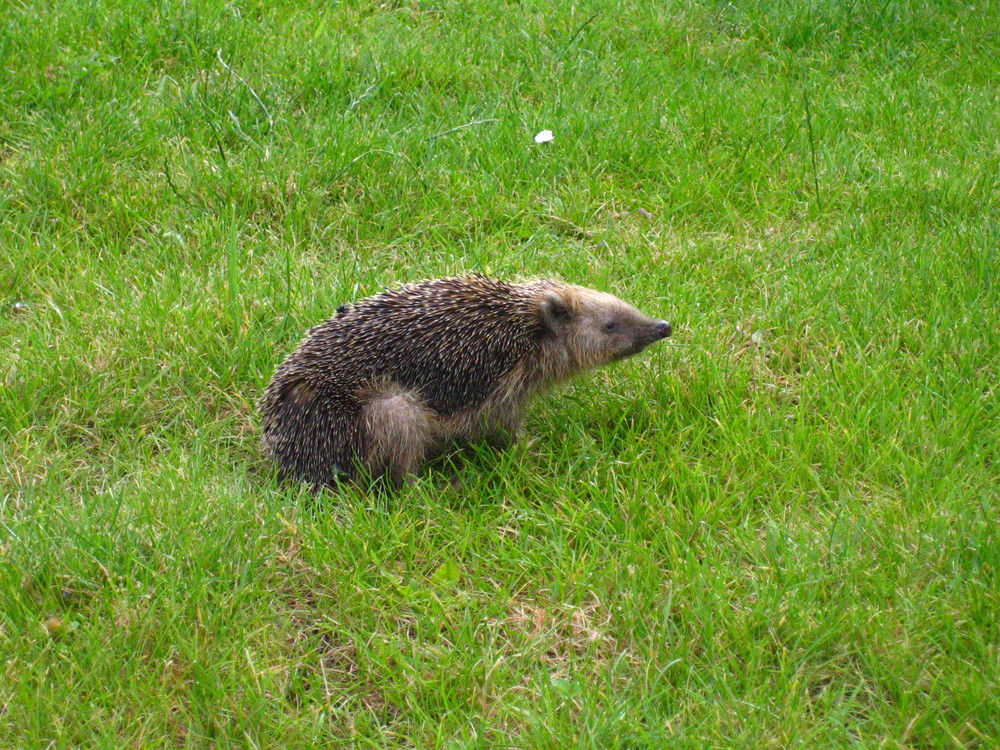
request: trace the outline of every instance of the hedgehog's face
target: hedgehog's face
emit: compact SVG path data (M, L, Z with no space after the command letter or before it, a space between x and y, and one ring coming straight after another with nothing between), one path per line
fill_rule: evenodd
M542 311L548 328L563 345L578 370L600 365L637 354L651 343L671 335L672 328L669 322L648 317L613 295L577 287L566 293L553 293L542 301Z

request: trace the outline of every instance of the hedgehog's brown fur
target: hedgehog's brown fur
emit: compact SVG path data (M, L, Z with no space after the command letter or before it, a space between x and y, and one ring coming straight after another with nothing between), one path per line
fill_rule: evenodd
M398 487L419 468L429 454L450 441L483 439L501 448L515 439L527 401L542 388L589 368L636 353L655 340L670 335L670 324L647 317L612 295L552 280L511 283L476 275L418 282L340 307L333 318L311 329L297 349L279 366L262 399L265 447L286 474L318 486L330 485L338 478L387 477Z

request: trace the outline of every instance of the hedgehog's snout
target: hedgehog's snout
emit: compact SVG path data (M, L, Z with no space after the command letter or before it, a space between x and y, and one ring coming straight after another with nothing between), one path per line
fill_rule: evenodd
M629 341L626 349L615 357L622 358L632 356L642 351L648 346L657 341L670 336L672 332L672 324L663 320L648 319L633 329L633 335Z

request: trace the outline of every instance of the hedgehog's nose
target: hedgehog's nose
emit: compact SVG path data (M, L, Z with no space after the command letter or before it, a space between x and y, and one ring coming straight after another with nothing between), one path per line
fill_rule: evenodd
M658 335L658 338L665 338L671 336L672 332L672 327L670 323L666 321L661 321L656 324L655 329Z

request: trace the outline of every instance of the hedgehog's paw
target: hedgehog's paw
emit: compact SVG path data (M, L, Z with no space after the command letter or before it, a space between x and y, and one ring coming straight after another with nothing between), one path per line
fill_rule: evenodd
M491 448L499 452L504 452L512 448L517 441L518 435L517 431L512 431L507 429L499 428L485 433L484 438L484 442Z
M483 435L487 444L501 452L508 450L516 443L519 437L523 420L523 406L508 403L505 409L495 411L490 417Z
M392 387L374 395L364 408L364 419L366 434L366 453L364 462L372 477L387 476L397 489L402 487L408 476L416 473L424 461L433 438L434 415L414 392Z

